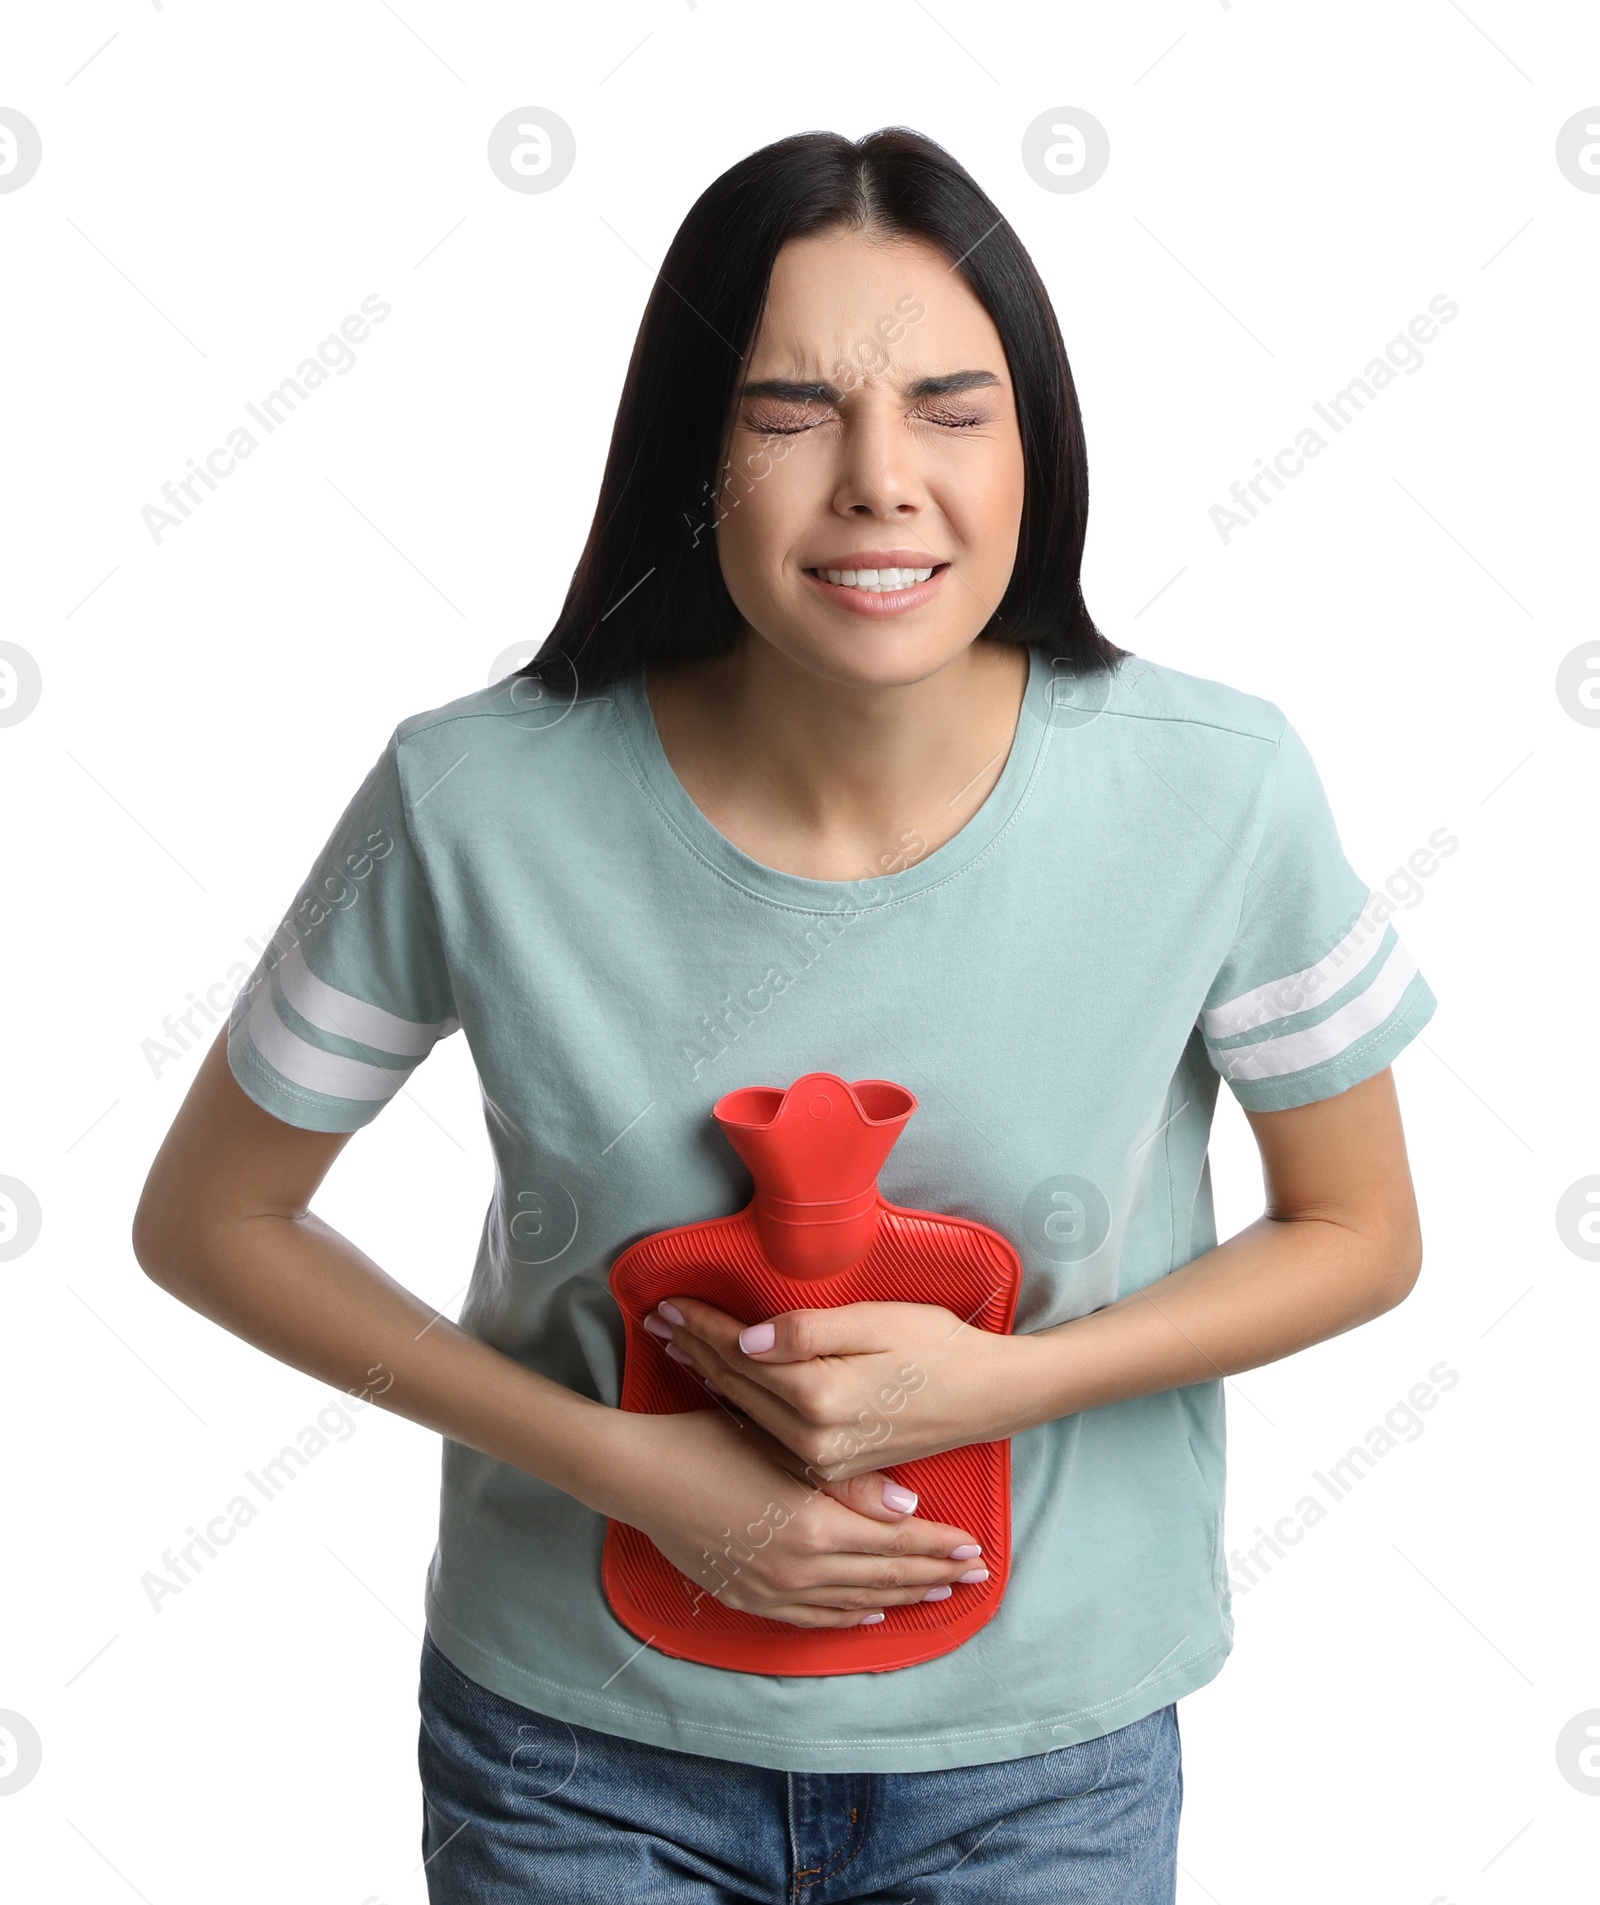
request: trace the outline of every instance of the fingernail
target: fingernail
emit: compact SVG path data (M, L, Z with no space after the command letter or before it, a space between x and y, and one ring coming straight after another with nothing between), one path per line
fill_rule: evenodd
M673 1304L669 1301L664 1299L658 1303L657 1310L674 1325L683 1326L686 1320L682 1312Z
M741 1350L748 1354L761 1352L773 1348L775 1341L775 1325L770 1322L764 1322L741 1330L739 1340Z
M924 1601L935 1601L950 1597L953 1591L950 1585L943 1585L932 1588L922 1597Z
M985 1568L979 1568L968 1571L957 1577L958 1583L977 1583L989 1579L989 1571Z
M693 1358L673 1343L667 1342L664 1346L668 1356L683 1365L693 1367Z
M703 1386L708 1392L716 1396L726 1398L726 1392L708 1378L702 1378Z
M955 1559L974 1559L982 1553L980 1544L962 1544L950 1551L948 1558Z
M919 1498L917 1494L892 1481L885 1481L882 1490L882 1504L887 1508L898 1513L909 1513L916 1508Z
M885 1617L882 1611L867 1613L855 1624L860 1625L873 1624L883 1621Z
M661 1340L666 1341L670 1339L671 1333L670 1328L653 1313L645 1316L643 1320L643 1326L646 1331Z

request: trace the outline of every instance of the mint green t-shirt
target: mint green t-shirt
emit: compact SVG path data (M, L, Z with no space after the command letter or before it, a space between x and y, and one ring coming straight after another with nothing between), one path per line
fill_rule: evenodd
M902 1082L920 1102L880 1179L887 1199L991 1225L1015 1243L1025 1267L1015 1329L1034 1332L1078 1318L1167 1275L1216 1243L1206 1146L1220 1076L1246 1108L1273 1111L1333 1096L1384 1069L1433 1014L1435 998L1344 853L1311 758L1274 704L1133 656L1111 677L1072 680L1033 650L1023 710L1003 774L959 834L919 859L914 838L880 877L842 883L797 877L752 861L701 815L665 759L639 676L567 700L518 677L404 722L347 809L229 1021L233 1074L258 1105L297 1127L349 1132L373 1120L439 1038L462 1029L477 1069L498 1174L460 1324L533 1370L613 1407L619 1398L623 1329L606 1277L617 1255L647 1233L737 1211L751 1183L709 1116L722 1093L823 1071ZM1064 1416L1013 1438L1013 1573L996 1617L954 1653L897 1671L812 1677L755 1675L674 1659L642 1643L611 1614L599 1581L605 1519L549 1484L446 1440L439 1535L425 1600L434 1641L466 1675L503 1696L569 1722L683 1751L793 1771L928 1771L1036 1754L1125 1726L1209 1681L1232 1647L1222 1534L1225 1434L1222 1383L1207 1382Z

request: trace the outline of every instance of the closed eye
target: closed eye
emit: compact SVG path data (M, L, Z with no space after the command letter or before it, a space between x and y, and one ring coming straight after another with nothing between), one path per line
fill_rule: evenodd
M774 419L748 418L744 426L755 434L765 437L789 436L803 433L831 420L825 416L818 416L802 421L785 422ZM978 427L994 422L993 416L988 413L922 412L911 414L911 420L932 423L939 427L958 430Z
M750 422L746 427L756 434L764 437L785 436L799 434L816 426L812 423L789 425L781 425L766 423Z
M983 425L993 421L993 417L986 413L946 412L922 413L920 420L934 423L943 428L964 429Z

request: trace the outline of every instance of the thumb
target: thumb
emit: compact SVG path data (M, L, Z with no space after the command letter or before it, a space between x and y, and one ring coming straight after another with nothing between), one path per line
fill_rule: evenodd
M847 1478L829 1479L824 1473L785 1450L782 1465L810 1487L857 1513L874 1520L889 1523L904 1521L914 1514L918 1506L918 1495L883 1470L873 1470Z
M917 1510L919 1496L880 1469L826 1485L827 1492L844 1505L871 1519L892 1523L904 1520Z
M746 1355L759 1356L764 1363L800 1362L831 1355L865 1353L889 1346L880 1340L881 1332L872 1327L870 1314L875 1305L853 1304L819 1309L796 1309L739 1330L738 1347Z
M916 1496L881 1470L826 1486L824 1492L862 1517L881 1523L918 1522L915 1552L954 1559L975 1560L981 1555L981 1547L970 1534L955 1525L928 1519L916 1521ZM909 1500L911 1507L898 1510L890 1508L888 1498Z

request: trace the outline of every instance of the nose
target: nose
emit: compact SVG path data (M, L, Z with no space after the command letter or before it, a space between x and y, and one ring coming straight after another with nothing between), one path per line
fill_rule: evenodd
M908 435L897 405L887 392L867 385L857 391L847 409L840 438L838 478L832 504L838 514L893 522L913 519L926 507L927 497L915 444Z

